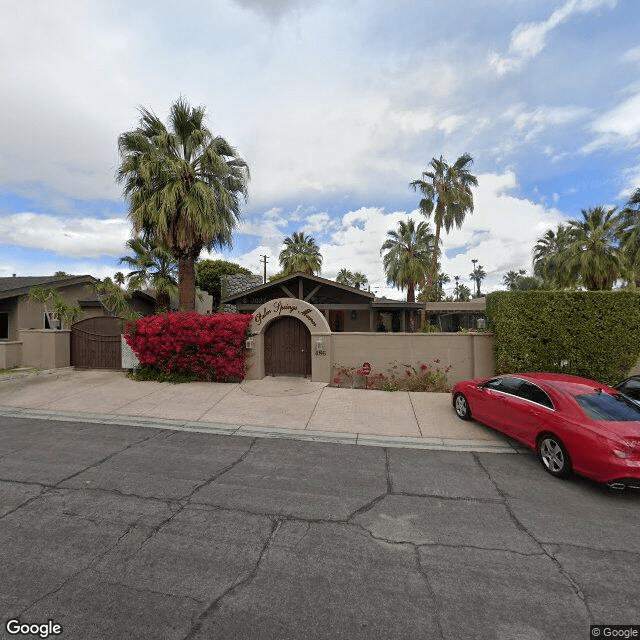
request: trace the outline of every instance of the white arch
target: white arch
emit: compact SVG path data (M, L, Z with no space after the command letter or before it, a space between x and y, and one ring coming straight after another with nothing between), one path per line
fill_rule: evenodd
M253 318L250 329L250 333L254 335L262 335L269 324L274 320L280 317L287 316L295 317L304 323L312 335L327 335L331 333L329 325L323 314L314 306L302 300L294 298L279 298L265 303L258 308L253 314Z

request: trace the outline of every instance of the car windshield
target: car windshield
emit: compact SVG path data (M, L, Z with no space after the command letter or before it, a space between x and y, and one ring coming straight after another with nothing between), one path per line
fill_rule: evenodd
M601 421L629 421L640 422L640 406L636 405L623 395L619 394L610 394L602 392L592 394L586 394L574 396L576 400L582 409L591 419Z

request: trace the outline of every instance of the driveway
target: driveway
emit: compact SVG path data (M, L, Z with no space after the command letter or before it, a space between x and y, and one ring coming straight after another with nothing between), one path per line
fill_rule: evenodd
M633 493L614 495L586 480L559 481L544 473L534 456L367 446L166 430L142 426L56 421L0 416L0 608L2 620L60 624L63 639L356 638L585 639L592 623L630 624L639 622L640 498Z

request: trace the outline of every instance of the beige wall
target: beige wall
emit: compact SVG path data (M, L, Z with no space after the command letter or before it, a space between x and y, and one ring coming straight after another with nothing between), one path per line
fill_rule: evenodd
M44 307L43 303L32 301L24 297L19 299L17 307L17 330L24 329L44 329ZM69 304L78 305L78 300L95 298L96 294L84 284L77 284L66 287L62 287L57 290ZM104 309L100 307L90 307L77 318L77 321L92 317L105 315ZM10 330L10 339L17 339L17 336L13 338Z
M22 351L23 365L43 369L50 369L70 366L70 330L47 330L41 329L39 330L19 330L19 336L23 346Z
M451 367L447 377L452 384L461 380L494 375L495 369L493 346L493 338L492 334L452 333L332 333L331 338L331 359L333 376L337 366L360 367L365 362L370 363L374 373L385 373L394 364L409 364L415 366L422 364L433 366L436 359L440 359L439 368Z
M0 369L6 369L21 366L22 362L22 342L16 341L0 341Z

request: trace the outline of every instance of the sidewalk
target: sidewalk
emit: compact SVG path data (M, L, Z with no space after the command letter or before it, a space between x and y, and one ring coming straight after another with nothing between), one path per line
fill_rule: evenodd
M33 374L0 377L0 415L109 424L121 424L210 433L234 434L253 437L286 438L376 446L387 446L445 450L514 453L528 451L518 444L475 422L465 422L457 418L451 404L450 394L371 391L335 388L301 378L276 377L231 384L215 383L175 384L131 381L122 372L94 370L87 371L63 370Z

